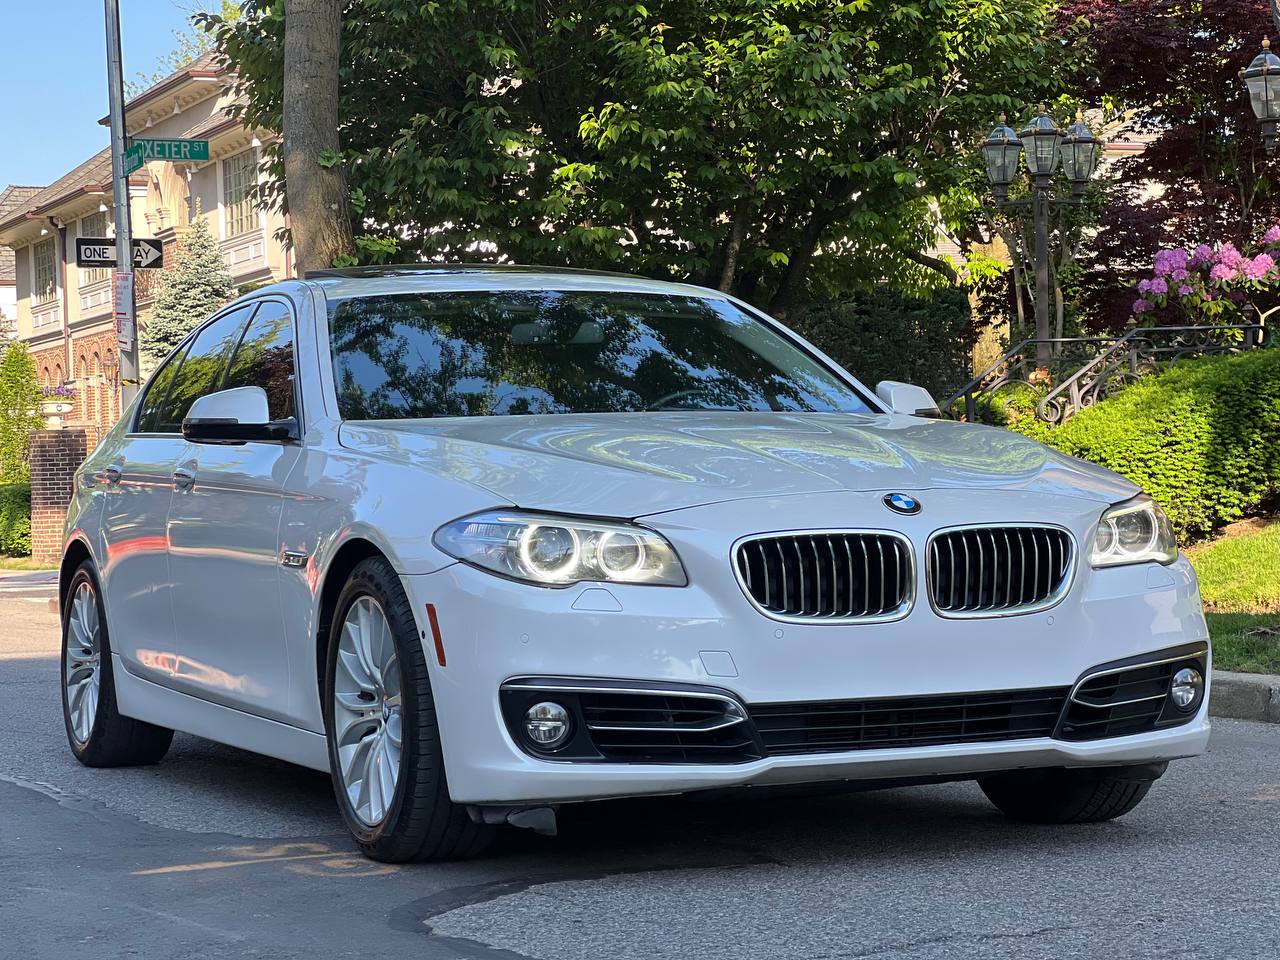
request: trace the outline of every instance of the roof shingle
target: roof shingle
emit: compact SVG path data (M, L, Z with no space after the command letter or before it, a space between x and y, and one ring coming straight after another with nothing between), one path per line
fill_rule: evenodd
M0 209L0 230L4 229L23 218L26 214L51 206L88 187L103 187L109 190L112 178L110 148L105 148L50 185L20 200L9 209Z
M26 202L44 189L38 186L10 185L0 192L0 222L7 220L11 212L19 208L25 209ZM16 278L15 268L14 251L6 246L0 246L0 284L12 284Z

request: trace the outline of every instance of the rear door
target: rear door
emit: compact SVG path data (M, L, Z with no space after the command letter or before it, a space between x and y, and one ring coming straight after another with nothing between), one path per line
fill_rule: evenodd
M196 396L223 377L228 359L250 313L242 307L210 321L177 350L153 376L138 407L137 417L116 459L104 466L103 474L108 486L103 508L106 560L102 573L114 651L130 672L169 686L183 670L173 644L175 632L171 606L166 523L175 483L181 479L178 466L188 445L180 433L181 416Z
M198 696L266 717L289 720L289 666L281 613L279 532L285 480L298 460L300 448L296 443L250 442L237 445L187 444L177 468L189 479L172 497L168 526L169 562L177 648L183 660L194 668L182 680ZM258 385L266 391L272 421L297 416L294 317L289 302L273 298L260 301L247 329L235 348L219 390Z

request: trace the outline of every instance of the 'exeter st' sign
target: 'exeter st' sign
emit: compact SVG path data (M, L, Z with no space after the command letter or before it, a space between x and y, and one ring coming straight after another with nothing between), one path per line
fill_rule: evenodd
M134 138L124 153L124 163L126 176L150 161L180 162L207 162L209 158L209 145L207 140L178 139Z

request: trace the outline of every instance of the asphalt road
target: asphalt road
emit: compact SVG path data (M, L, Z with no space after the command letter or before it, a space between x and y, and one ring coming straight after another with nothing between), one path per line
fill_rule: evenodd
M0 592L0 958L268 958L393 957L588 960L896 958L1270 958L1280 950L1280 726L1218 721L1208 756L1176 765L1131 816L1097 827L1043 828L1014 825L996 815L973 784L955 784L835 797L701 801L673 799L593 804L562 814L558 839L513 833L485 861L398 867L370 863L355 853L342 832L327 777L181 735L157 768L105 771L80 768L66 748L59 712L55 622L38 590Z

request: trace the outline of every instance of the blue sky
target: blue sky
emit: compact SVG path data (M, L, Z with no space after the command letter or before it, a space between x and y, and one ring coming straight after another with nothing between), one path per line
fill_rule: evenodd
M109 144L108 128L96 122L107 113L104 3L100 0L5 0L0 7L0 30L5 38L0 57L0 140L0 189L9 184L46 185ZM189 11L214 6L197 0L120 0L124 72L126 80L154 72L157 60L175 48L174 30L184 30Z

